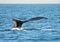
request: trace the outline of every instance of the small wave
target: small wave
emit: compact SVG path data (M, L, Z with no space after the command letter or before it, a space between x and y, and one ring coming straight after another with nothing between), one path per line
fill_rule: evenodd
M21 30L23 31L32 30L39 30L50 31L55 30L55 29L43 28L29 28L31 29L23 28L14 28L10 29L0 30L0 31L4 31L2 32L7 31L12 31L19 30L17 31Z

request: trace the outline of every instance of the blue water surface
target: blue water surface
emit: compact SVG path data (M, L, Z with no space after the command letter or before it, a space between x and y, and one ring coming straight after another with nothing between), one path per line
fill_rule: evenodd
M0 42L60 42L60 4L0 4ZM21 31L14 30L10 30L12 31L6 29L12 29L14 25L14 22L12 21L13 17L14 19L23 20L24 21L34 17L38 17L39 16L46 17L49 19L45 20L45 19L34 21L27 22L22 25L22 28L28 29L30 30L19 30ZM36 30L39 29L41 30Z

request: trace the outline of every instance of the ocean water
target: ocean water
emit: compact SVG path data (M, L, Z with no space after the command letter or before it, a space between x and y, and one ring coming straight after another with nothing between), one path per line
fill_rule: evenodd
M0 4L0 42L60 42L60 4ZM22 29L23 28L28 30L9 30L13 28L14 24L15 23L11 20L14 18L14 19L23 20L24 21L34 17L39 17L37 16L47 17L48 19L47 20L43 19L40 20L27 22L22 25Z

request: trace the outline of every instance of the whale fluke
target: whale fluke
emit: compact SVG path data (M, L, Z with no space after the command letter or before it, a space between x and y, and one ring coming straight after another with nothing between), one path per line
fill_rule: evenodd
M23 21L15 19L11 19L15 22L14 28L15 27L21 28L23 23L30 22L28 21L33 21L43 19L49 19L45 17L35 17L33 18L32 18L28 20Z
M33 18L32 18L28 20L24 21L24 24L26 22L38 20L43 19L49 19L45 17L35 17Z

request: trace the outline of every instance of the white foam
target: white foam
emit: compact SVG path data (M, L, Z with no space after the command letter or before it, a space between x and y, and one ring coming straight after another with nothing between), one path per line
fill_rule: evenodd
M24 30L24 28L13 28L10 30Z
M55 29L43 28L38 28L33 30L49 30L47 31L55 30ZM30 30L30 29L18 28L13 28L10 30L22 30L27 31L25 30Z

